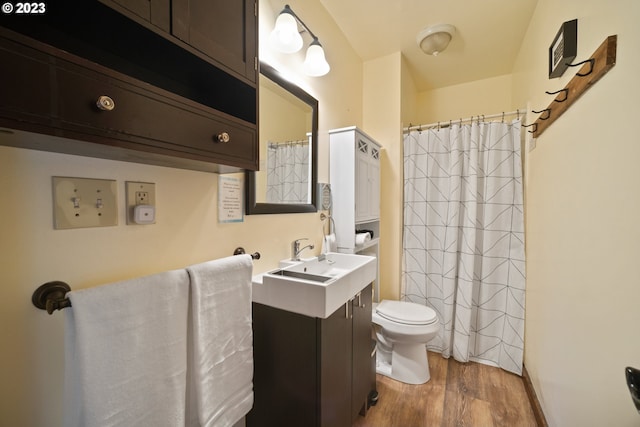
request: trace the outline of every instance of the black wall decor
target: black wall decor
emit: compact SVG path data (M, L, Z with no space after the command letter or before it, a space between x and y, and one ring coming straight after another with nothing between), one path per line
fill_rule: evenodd
M563 23L549 48L549 78L553 78L560 77L565 71L576 56L577 52L577 18Z

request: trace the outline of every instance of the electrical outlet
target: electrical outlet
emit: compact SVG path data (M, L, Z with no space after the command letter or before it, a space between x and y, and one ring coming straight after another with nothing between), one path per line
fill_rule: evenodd
M155 210L155 183L135 182L127 181L125 184L126 195L127 223L128 225L141 224L142 222L136 220L135 212L136 206L152 206ZM145 224L151 224L155 223L155 218L151 221L143 223ZM144 212L150 212L147 208Z
M149 193L146 191L136 191L135 193L135 197L136 205L147 205L149 200Z

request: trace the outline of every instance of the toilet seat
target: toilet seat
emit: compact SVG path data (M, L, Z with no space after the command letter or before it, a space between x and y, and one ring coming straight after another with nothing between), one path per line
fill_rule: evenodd
M411 325L428 325L438 321L436 312L432 308L415 303L389 300L384 300L379 303L375 309L376 313L382 317L390 321L402 324Z

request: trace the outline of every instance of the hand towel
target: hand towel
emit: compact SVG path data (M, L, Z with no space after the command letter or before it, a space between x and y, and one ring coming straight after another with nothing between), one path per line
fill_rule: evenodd
M336 243L336 238L335 234L331 234L323 236L323 242L322 249L321 253L325 254L329 252L336 252L337 248Z
M187 376L187 333L189 278L186 270L176 270L82 290L72 291L67 294L73 306L65 310L65 427L115 426L184 426Z
M189 357L189 425L206 427L231 426L249 412L253 404L253 362L251 302L252 298L252 260L250 255L236 255L187 267L191 283L191 327L190 336L192 353Z

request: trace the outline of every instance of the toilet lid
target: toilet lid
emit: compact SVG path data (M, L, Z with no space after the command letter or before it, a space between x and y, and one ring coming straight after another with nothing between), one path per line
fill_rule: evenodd
M381 316L389 320L400 323L414 325L425 325L433 323L437 320L436 312L431 308L417 303L387 300L383 300L376 306L376 312Z

